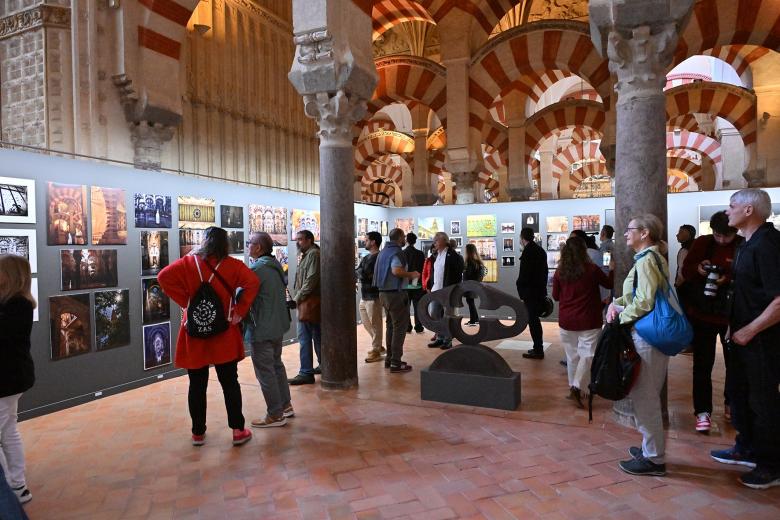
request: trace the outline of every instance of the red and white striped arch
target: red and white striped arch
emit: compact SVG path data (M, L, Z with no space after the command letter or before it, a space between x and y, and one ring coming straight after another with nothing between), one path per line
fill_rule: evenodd
M447 138L445 126L441 126L429 135L426 141L426 148L429 150L438 150L446 148L447 144Z
M588 127L583 126L581 127L573 127L570 136L572 143L577 143L587 141L599 140L602 136L601 133L594 130Z
M581 100L573 100L571 101L563 101L547 107L535 114L526 121L526 162L529 162L532 152L537 149L542 140L551 136L560 131L573 127L587 127L601 136L606 117L603 103Z
M675 55L674 66L689 57L717 47L728 45L756 45L776 51L780 50L780 3L775 0L699 0L694 4L693 13L679 40Z
M444 127L446 124L446 69L433 61L421 57L403 56L392 56L380 59L375 62L378 75L378 83L372 99L368 104L368 111L369 117L385 106L395 103L412 101L425 105L435 112Z
M179 61L181 54L181 47L186 35L186 27L193 12L200 0L139 0L135 2L130 2L130 6L124 5L123 9L133 9L132 3L138 4L138 15L137 34L139 46L153 51L158 54Z
M677 170L682 172L699 184L702 179L702 169L700 165L685 157L673 156L667 155L667 170Z
M582 77L605 99L609 96L610 78L607 60L600 56L591 42L589 29L587 23L571 21L542 21L528 24L506 31L490 41L478 51L472 60L469 82L470 106L470 126L480 132L483 121L498 95L506 93L522 75L535 74L550 70L559 70Z
M599 144L594 142L585 143L581 142L569 146L556 154L552 164L552 174L553 178L560 179L568 171L574 163L586 161L591 162L596 161L600 162L605 160L599 148Z
M757 121L756 114L756 95L746 89L723 83L709 82L701 82L682 85L666 91L666 113L668 123L685 114L704 113L724 118L732 124L740 133L746 147L756 144Z
M414 140L401 132L381 130L370 134L359 142L355 152L355 167L358 172L363 172L367 170L372 163L386 155L395 154L403 156L414 152Z
M591 177L600 176L608 176L608 171L606 167L606 163L595 161L591 162L585 163L579 168L571 172L569 179L569 187L571 191L575 191L582 183L585 180Z
M402 190L402 167L388 162L378 161L371 164L362 176L360 180L361 184L361 193L368 193L370 187L375 181L380 180L396 186Z
M375 40L385 32L390 29L399 24L412 21L426 22L436 24L428 10L419 3L411 0L381 0L374 3L372 12L373 40Z
M389 116L383 117L377 117L386 115L384 113L380 113L368 122L365 127L366 135L382 130L391 131L395 130L395 124Z
M536 103L546 91L562 79L572 76L573 74L559 70L550 70L537 73L536 71L526 74L522 76L511 84L508 88L503 89L501 94L495 99L490 109L490 113L494 119L504 124L506 123L506 108L503 98L510 92L515 90L523 94Z
M752 87L752 75L751 66L754 62L770 53L769 48L752 45L726 45L713 48L702 53L721 59L733 67L745 86Z
M445 166L446 156L444 150L436 150L435 152L431 152L428 156L429 172L432 175L441 175L445 170Z
M688 131L694 133L701 133L699 124L694 114L687 114L678 116L667 121L667 132L672 132L675 130Z
M684 173L680 171L674 170L669 170L667 173L667 188L669 192L680 192L686 190L690 186L689 177Z
M668 150L677 149L684 149L696 151L709 158L712 162L717 171L720 171L722 166L722 155L721 144L716 140L703 134L691 132L683 130L679 132L667 132L667 136L666 141Z
M391 200L389 196L388 196L383 193L371 193L366 196L367 197L363 198L363 202L377 204L385 206L389 205Z
M506 165L506 158L501 156L500 150L491 146L484 145L483 148L483 155L484 167L487 172L491 174L495 173L502 167Z

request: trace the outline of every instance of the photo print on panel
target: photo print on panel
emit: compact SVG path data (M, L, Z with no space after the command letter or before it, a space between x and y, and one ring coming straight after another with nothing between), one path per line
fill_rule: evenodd
M179 196L177 200L179 217L178 226L181 229L204 229L216 225L216 212L214 199L190 196Z
M514 234L516 229L516 226L514 222L505 222L501 223L501 233L504 234Z
M142 287L142 318L143 324L147 324L170 320L170 299L163 291L156 278L141 279Z
M171 196L156 194L145 194L135 193L134 198L135 222L135 228L161 228L168 229L172 228L172 207Z
M94 318L95 322L95 344L98 351L124 346L130 344L130 325L129 288L120 290L102 291L95 292Z
M467 243L474 244L480 256L483 260L493 260L497 259L497 254L496 239L492 238L470 238Z
M229 248L230 255L243 254L245 249L245 236L244 231L238 231L231 230L227 231Z
M273 246L273 254L282 266L284 272L287 273L289 268L288 246Z
M493 237L497 235L497 219L495 215L468 215L466 225L467 237Z
M546 229L548 233L569 233L568 217L564 216L552 216L550 217L546 217Z
M369 231L368 226L368 218L357 218L356 236L359 238L365 236L368 231Z
M320 211L293 209L291 217L292 233L293 239L297 233L302 230L310 230L314 236L314 242L320 242Z
M47 245L85 245L87 241L87 215L86 211L87 191L85 185L72 185L49 182L47 194Z
M32 273L37 273L37 252L36 231L33 229L0 229L0 254L9 254L24 257L30 264Z
M35 180L27 179L4 177L0 177L0 222L5 223L32 224L36 222L35 199Z
M239 206L220 205L220 226L223 228L235 228L242 229L244 228L243 215L243 207Z
M274 242L274 246L288 246L287 208L262 205L249 205L249 215L250 233L259 232L265 232L269 234Z
M540 233L539 222L539 213L522 213L521 228L530 228L536 233Z
M180 257L184 257L192 251L194 250L198 250L205 236L205 230L201 229L179 229L179 253Z
M424 240L431 240L436 233L444 230L444 219L440 217L422 217L418 219L418 230L417 234L419 239Z
M451 221L450 222L450 235L460 235L461 233L461 224L459 220L453 220Z
M125 189L109 188L91 186L91 223L92 245L127 245L127 214Z
M584 231L587 233L597 233L601 230L600 221L600 215L596 214L592 215L574 215L572 221L572 226L575 230L579 229Z
M414 232L414 218L395 218L395 227L403 230L405 234Z
M168 231L141 231L141 276L153 276L158 274L161 270L169 265L169 256Z
M61 291L68 291L112 287L116 287L118 283L117 249L64 249L60 251L61 267Z
M90 352L91 348L91 321L90 298L89 293L83 293L49 297L50 334L51 359L56 360Z
M171 364L171 349L170 322L149 325L144 325L143 330L144 370L151 370L166 365Z

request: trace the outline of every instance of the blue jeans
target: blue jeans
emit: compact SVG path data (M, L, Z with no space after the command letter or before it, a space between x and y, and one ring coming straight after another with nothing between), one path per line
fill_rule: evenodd
M0 517L4 520L27 520L28 518L23 509L16 495L12 490L6 479L2 466L0 464Z
M299 321L297 327L297 333L300 346L300 367L299 374L314 375L313 365L312 344L313 343L318 363L320 363L321 353L321 340L320 323L305 322Z

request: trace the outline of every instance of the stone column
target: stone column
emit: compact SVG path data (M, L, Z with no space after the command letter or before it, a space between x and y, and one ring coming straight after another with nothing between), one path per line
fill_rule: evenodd
M411 192L411 197L414 204L419 206L432 205L438 197L436 193L431 190L431 176L429 172L427 146L428 128L418 128L413 130L414 132L415 148L412 181L412 187L403 187Z
M555 145L554 138L549 138L543 142L539 150L540 154L540 177L541 199L555 199L559 198L558 193L558 187L552 175L552 165L554 158Z
M504 99L504 104L506 112L506 120L508 127L508 152L507 177L508 185L507 190L511 201L524 201L528 200L533 191L528 174L528 165L525 158L526 152L525 108L526 96L513 89Z
M344 244L354 243L353 223L355 218L353 200L354 148L351 135L353 126L365 114L367 101L374 91L377 76L371 55L371 16L349 0L293 0L295 56L289 78L303 98L306 115L316 120L319 126L320 152L321 270L321 293L328 296L321 313L322 351L322 386L330 388L349 388L357 385L356 301L352 288L354 284L353 262L344 262Z
M592 40L597 49L609 58L609 69L616 77L615 186L616 234L621 235L634 215L650 212L659 217L666 227L667 211L666 117L663 88L666 82L666 71L671 63L680 31L690 15L693 0L591 0L589 7ZM624 241L617 240L614 256L616 263L615 287L619 295L622 291L622 283L633 262L633 252L626 247ZM633 405L629 398L615 403L614 410L619 421L623 423L633 423ZM661 397L664 416L668 416L665 387Z

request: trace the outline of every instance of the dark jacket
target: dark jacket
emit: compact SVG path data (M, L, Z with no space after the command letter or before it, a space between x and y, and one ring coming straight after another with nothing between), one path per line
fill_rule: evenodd
M443 284L444 287L460 283L463 278L464 262L463 257L454 250L448 247L446 251L445 269ZM435 278L435 263L438 256L438 251L431 256L431 263L430 276L426 288L428 291L432 290Z
M520 258L518 279L517 277L516 285L519 297L526 303L536 304L543 302L547 294L548 269L546 252L537 244L531 240L524 248Z
M371 301L379 299L379 290L373 284L374 269L379 252L376 253L370 254L362 258L358 267L355 271L356 276L361 285L361 299L365 301Z
M33 320L33 305L28 299L16 295L4 304L0 304L0 328L3 332L0 338L0 397L6 397L24 392L30 389L35 381L33 360L30 353L31 347L30 339Z
M257 277L260 283L260 288L250 308L250 313L254 318L254 322L245 319L244 338L251 343L282 338L289 329L291 320L289 310L286 304L286 294L287 278L281 265L273 255L263 255L250 268Z
M425 260L425 256L423 252L417 249L413 245L409 245L402 251L406 260L407 270L411 272L415 272L422 273Z
M475 262L465 261L465 267L463 276L463 280L471 280L481 282L484 276L483 273L483 269L482 265Z

